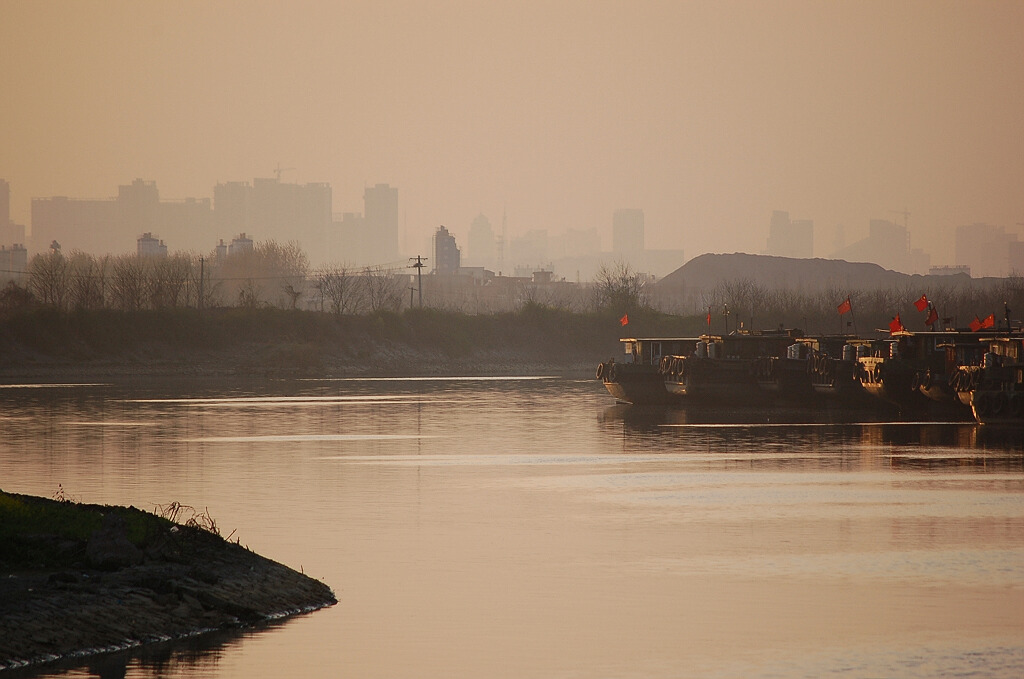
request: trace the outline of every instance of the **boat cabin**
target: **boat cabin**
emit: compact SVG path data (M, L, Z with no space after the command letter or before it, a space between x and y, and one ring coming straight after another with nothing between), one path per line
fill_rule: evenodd
M686 338L670 338L624 338L620 340L624 346L624 352L626 356L631 357L631 363L658 366L663 356L674 355L688 355L693 353L695 345L701 339L696 337Z

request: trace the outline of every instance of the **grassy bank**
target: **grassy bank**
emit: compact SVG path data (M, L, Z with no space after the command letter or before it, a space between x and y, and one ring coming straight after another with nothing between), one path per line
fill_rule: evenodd
M0 318L0 374L15 375L58 369L120 369L154 370L186 368L198 372L223 373L258 371L294 373L429 373L457 371L473 367L515 371L516 366L576 367L594 365L621 351L618 340L623 335L687 335L701 332L700 320L641 310L629 313L629 326L621 327L618 314L571 312L530 303L514 313L480 315L425 309L347 316L298 310L225 308L204 310L182 309L123 312L107 310L59 312L48 308L23 311Z
M0 670L130 648L147 643L187 637L203 631L257 624L285 615L317 609L337 602L329 586L223 539L208 515L185 511L173 502L165 508L166 517L133 508L92 505L0 492Z

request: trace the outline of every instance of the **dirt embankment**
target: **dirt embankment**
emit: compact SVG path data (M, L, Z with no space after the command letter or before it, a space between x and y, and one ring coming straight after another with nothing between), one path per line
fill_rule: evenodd
M682 320L649 312L631 312L629 327L621 326L619 318L534 307L514 314L472 315L427 309L367 316L338 317L323 313L269 309L178 310L127 312L99 311L61 312L42 310L0 317L0 379L134 375L303 376L522 374L580 372L592 373L598 363L622 352L619 336L690 336Z
M4 548L0 555L0 671L135 647L143 644L193 636L207 631L251 625L336 604L336 598L328 585L258 555L199 526L176 524L138 509L75 504L0 492L0 536Z

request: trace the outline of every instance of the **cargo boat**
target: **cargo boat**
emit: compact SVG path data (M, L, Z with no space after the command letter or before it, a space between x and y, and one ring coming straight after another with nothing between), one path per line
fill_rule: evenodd
M723 402L735 405L746 405L764 403L774 397L800 397L809 395L811 390L805 361L787 358L786 349L794 343L793 337L801 332L780 330L729 335L704 335L691 342L688 352L664 356L660 368L667 391L680 399Z
M962 388L970 386L971 367L979 364L987 342L996 336L995 332L973 332L965 330L924 331L898 331L883 339L852 339L849 343L854 349L857 361L856 376L865 392L894 406L903 411L944 411L954 416L968 416L965 406L970 402Z
M637 405L669 404L677 397L666 389L664 378L660 371L660 365L664 356L680 353L688 348L691 350L698 338L670 338L621 338L624 349L625 360L618 361L613 357L597 366L596 377L601 380L609 393L619 401Z
M971 408L975 419L979 424L990 425L1024 426L1024 349L1021 336L1013 337L994 338L988 341L979 374L977 386L971 391Z

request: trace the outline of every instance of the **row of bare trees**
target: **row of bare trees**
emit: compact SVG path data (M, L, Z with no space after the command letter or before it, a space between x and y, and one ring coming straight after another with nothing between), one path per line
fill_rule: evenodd
M42 305L62 309L89 309L110 308L124 310L135 310L151 308L169 308L197 305L199 300L199 263L187 254L177 254L163 258L126 255L97 257L79 252L64 256L59 251L36 255L30 262L27 273L27 291Z
M403 309L411 293L409 275L381 268L357 269L334 265L311 269L306 254L296 244L271 241L257 243L252 250L221 257L179 253L164 257L126 255L98 257L80 252L38 254L29 263L24 286L9 285L0 296L0 306L35 303L59 309L103 309L134 310L218 306L300 308L345 315ZM924 317L912 304L925 293L943 324L965 327L976 316L1003 319L1006 309L1016 309L1018 319L1024 314L1024 280L1019 275L986 283L956 278L925 291L914 287L917 282L865 290L846 290L832 284L811 291L769 287L741 275L694 294L689 312L702 319L710 312L714 331L750 328L798 327L813 333L851 332L885 328L897 313L908 329L924 329ZM426 306L472 313L508 311L536 304L575 312L608 311L618 314L652 308L670 312L680 300L658 299L652 279L621 262L600 267L593 283L540 285L519 281L491 287L454 285L449 290L442 279L427 281ZM852 313L840 316L836 307L849 297Z
M406 277L384 269L349 270L343 267L324 267L311 272L307 255L294 243L279 243L273 240L256 244L251 250L220 257L178 252L168 256L108 255L99 257L76 251L66 255L58 251L36 254L29 263L22 285L12 282L5 291L4 300L20 306L32 303L63 310L84 309L112 309L130 311L146 309L205 308L216 306L299 308L326 310L338 314L351 314L401 308Z
M898 314L904 326L912 330L927 330L924 321L927 314L916 309L913 303L924 295L933 306L940 320L936 329L947 326L966 327L975 316L983 318L992 313L1000 322L1008 309L1018 320L1024 313L1024 278L1012 276L985 285L970 281L954 280L947 284L928 283L931 289L922 290L920 282L865 290L848 290L831 284L814 291L802 291L783 288L770 288L743 277L721 282L698 296L699 309L711 313L714 326L730 323L729 329L737 329L741 323L754 329L776 327L780 324L816 333L850 332L855 330L862 333L878 328L887 329L890 321ZM849 297L852 312L840 316L838 308ZM727 316L731 321L719 317Z

